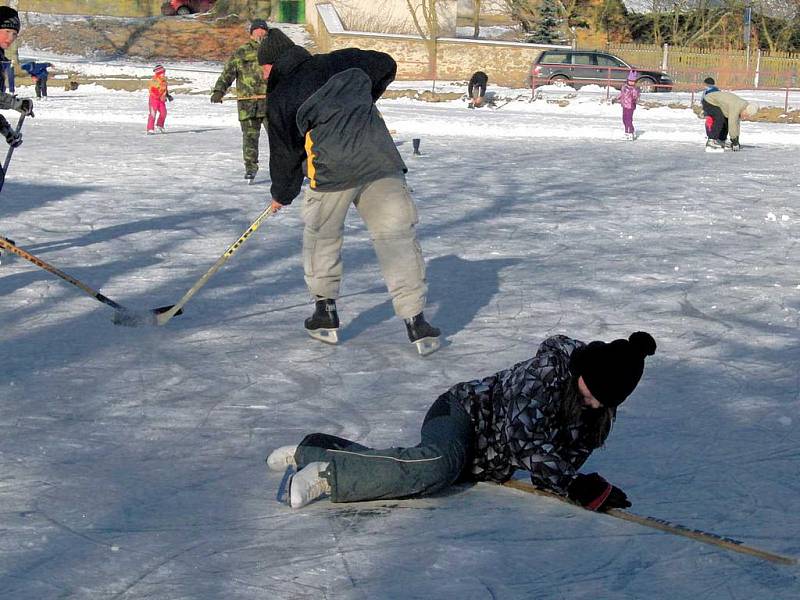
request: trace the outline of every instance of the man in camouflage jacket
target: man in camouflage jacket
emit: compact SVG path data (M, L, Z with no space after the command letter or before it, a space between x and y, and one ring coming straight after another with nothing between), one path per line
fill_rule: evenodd
M266 82L263 77L261 67L258 62L257 54L260 42L268 33L267 23L261 19L253 19L250 28L250 40L238 48L227 62L215 85L211 98L211 103L221 103L225 94L232 84L236 81L238 115L242 131L243 141L243 157L245 169L245 179L253 180L258 169L260 129L267 129L267 117Z

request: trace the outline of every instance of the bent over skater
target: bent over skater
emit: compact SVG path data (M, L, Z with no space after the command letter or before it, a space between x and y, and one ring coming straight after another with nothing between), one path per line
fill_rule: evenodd
M315 301L315 313L304 322L310 336L328 343L338 343L339 320L336 305L343 273L341 254L345 219L350 206L354 205L368 228L397 316L405 321L408 337L422 356L438 349L440 331L428 323L423 314L427 291L423 258L416 236L417 210L405 181L406 167L375 104L395 76L396 64L390 55L381 52L346 49L313 56L277 29L272 29L261 45L258 56L267 80L272 207L274 212L291 203L300 191L305 172L310 182L301 209L304 222L303 253L305 281Z
M650 333L636 331L627 338L609 342L595 341L588 344L559 334L543 341L534 357L483 379L456 384L434 401L423 422L420 442L416 447L374 450L352 441L320 433L307 435L298 446L284 446L273 451L266 461L271 470L288 470L282 486L284 500L295 509L328 494L333 502L350 502L422 496L442 491L458 480L506 482L518 468L529 472L533 485L570 499L591 511L630 507L626 494L596 473L582 474L578 471L594 450L603 445L615 420L617 408L635 389L643 373L645 357L655 354L656 344Z

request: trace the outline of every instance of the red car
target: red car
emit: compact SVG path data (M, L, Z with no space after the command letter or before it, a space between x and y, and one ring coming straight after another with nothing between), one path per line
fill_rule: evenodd
M162 15L168 16L181 15L187 15L195 13L201 13L208 12L215 2L215 0L167 0L162 5L161 9Z

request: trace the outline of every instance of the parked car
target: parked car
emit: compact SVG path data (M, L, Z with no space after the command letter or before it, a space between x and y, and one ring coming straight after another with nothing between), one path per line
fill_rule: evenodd
M181 15L187 15L195 13L201 13L208 12L214 4L216 0L167 0L162 4L161 11L162 15L168 16Z
M671 78L663 72L640 69L630 65L620 58L608 53L600 51L558 50L545 50L533 61L528 83L533 88L546 84L574 85L578 87L591 84L609 85L620 89L630 71L638 71L637 83L643 92L670 91L674 84Z

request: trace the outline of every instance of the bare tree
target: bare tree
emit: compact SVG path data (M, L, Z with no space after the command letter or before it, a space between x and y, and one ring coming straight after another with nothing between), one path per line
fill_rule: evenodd
M437 72L437 48L439 33L439 26L437 8L437 0L417 0L413 3L412 0L406 0L409 11L415 27L420 36L424 40L428 56L429 70L429 76L435 81Z
M478 38L480 34L480 16L481 12L482 0L473 0L473 38Z

